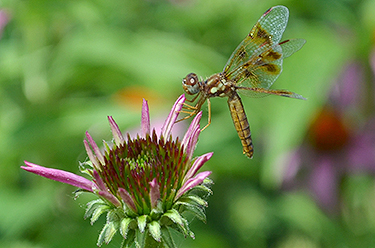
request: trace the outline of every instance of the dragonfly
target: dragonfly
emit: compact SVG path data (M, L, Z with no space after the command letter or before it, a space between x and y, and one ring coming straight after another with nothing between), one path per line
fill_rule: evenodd
M242 144L243 152L247 157L252 158L254 152L249 123L240 97L238 93L253 97L257 97L271 95L275 95L306 100L303 96L287 90L271 89L270 88L281 73L283 60L302 48L306 41L303 39L291 39L280 41L287 25L289 14L288 8L284 6L274 6L266 11L260 18L243 41L238 46L231 55L222 72L214 74L205 80L198 80L196 73L190 73L183 79L182 84L184 91L189 95L195 95L192 99L187 101L195 104L184 104L184 112L189 114L180 120L188 119L198 113L201 109L203 104L207 101L208 113L208 123L202 130L208 127L211 122L211 107L210 98L215 97L226 97L230 112L234 125Z

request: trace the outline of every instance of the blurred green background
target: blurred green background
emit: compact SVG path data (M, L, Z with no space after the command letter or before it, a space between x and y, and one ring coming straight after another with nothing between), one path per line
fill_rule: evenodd
M290 9L290 20L282 39L303 38L308 40L303 49L284 61L284 71L272 88L287 89L301 94L309 100L304 101L273 96L262 98L242 98L250 122L255 148L255 157L251 160L242 155L242 148L228 111L226 99L212 99L212 124L201 135L195 154L199 155L213 150L214 156L205 166L205 170L212 170L214 196L210 196L206 225L195 219L190 227L196 234L196 240L179 238L179 247L213 247L217 248L240 247L375 247L375 181L373 177L375 165L375 148L371 121L374 116L374 76L375 56L371 65L371 58L375 44L375 0L305 0L256 1L228 0L121 0L29 0L2 0L0 6L2 35L0 47L0 247L94 247L105 217L91 227L88 220L83 220L84 206L91 196L83 195L75 201L71 192L76 188L29 174L19 168L25 161L78 173L78 162L86 159L82 140L87 129L96 141L112 139L106 116L112 115L123 131L139 128L142 97L149 101L152 125L165 118L173 103L183 92L180 80L192 71L203 77L221 71L232 52L263 13L272 6L282 4ZM335 92L335 85L341 81L349 81L349 90ZM340 129L342 123L344 131L332 137L319 132L331 123L328 134ZM107 247L119 247L122 239L118 236ZM335 100L354 97L360 101L344 100L345 109ZM201 125L206 125L207 112L205 107ZM320 115L328 107L333 115ZM329 167L320 166L323 161L329 161ZM359 160L366 157L366 165ZM330 144L338 138L338 143Z

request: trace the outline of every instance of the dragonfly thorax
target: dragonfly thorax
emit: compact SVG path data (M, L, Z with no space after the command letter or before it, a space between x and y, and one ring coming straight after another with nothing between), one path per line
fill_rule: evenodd
M187 94L192 95L197 94L200 90L200 83L196 74L194 73L190 73L183 79L182 84L183 88Z
M222 97L229 96L231 91L233 91L231 83L227 81L223 75L224 74L219 73L213 75L206 80L204 84L204 92L207 97L218 97L216 96Z

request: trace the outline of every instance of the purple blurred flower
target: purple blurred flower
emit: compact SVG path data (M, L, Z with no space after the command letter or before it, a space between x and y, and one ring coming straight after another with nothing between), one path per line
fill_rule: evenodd
M340 201L339 197L341 180L346 176L352 173L375 173L375 117L373 114L366 117L362 124L360 124L360 115L367 115L364 111L365 90L364 75L364 70L361 64L356 62L352 62L345 67L342 74L334 85L330 93L327 104L321 110L312 122L309 130L308 137L302 145L288 156L287 163L283 179L283 189L294 189L307 188L312 195L316 200L319 206L328 212L333 213L338 210ZM358 124L356 127L354 123Z
M98 245L110 242L114 234L119 230L124 239L124 247L135 242L139 244L147 242L162 243L168 243L169 247L173 247L173 241L168 228L173 228L187 236L194 238L194 234L189 229L187 220L180 214L188 210L200 219L205 220L204 208L208 205L203 198L212 193L208 186L212 183L207 177L211 174L210 170L198 173L201 166L211 158L212 152L193 159L193 153L201 130L199 124L201 112L195 117L182 140L172 138L171 131L185 100L182 94L175 103L162 128L159 138L155 129L151 132L148 105L144 99L142 110L141 133L136 138L124 137L112 117L108 117L113 136L113 144L104 143L104 152L101 151L91 136L87 132L84 144L90 161L81 163L80 168L82 172L90 176L90 180L69 172L44 167L25 161L25 166L20 166L24 170L58 181L79 187L81 191L91 192L99 196L99 199L88 203L85 217L91 216L91 223L95 222L101 214L107 213L107 221L99 236Z
M8 22L9 20L9 16L4 10L0 10L0 38L2 37L2 33L4 28Z

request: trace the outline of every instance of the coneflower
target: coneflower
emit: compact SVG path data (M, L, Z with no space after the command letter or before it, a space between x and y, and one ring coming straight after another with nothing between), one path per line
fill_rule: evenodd
M108 117L113 136L113 144L104 143L104 151L101 151L88 132L84 144L90 161L80 163L80 171L88 175L90 179L62 170L48 168L25 161L25 166L20 166L24 170L80 188L75 192L90 192L96 194L99 198L88 203L85 217L91 217L91 225L105 212L107 216L107 221L100 234L97 244L99 247L103 243L109 243L118 230L124 239L122 247L128 247L134 244L138 247L176 247L169 229L174 229L186 236L194 237L188 226L188 222L182 214L187 211L205 222L205 207L207 207L206 197L212 193L209 187L212 182L208 177L212 172L208 171L197 173L204 163L211 158L212 152L193 158L193 153L201 130L199 124L201 113L196 115L182 140L174 139L170 133L184 102L185 98L182 94L175 103L161 130L160 135L154 130L150 131L150 123L148 105L144 99L142 110L141 133L135 138L131 138L128 134L125 138L112 117Z

